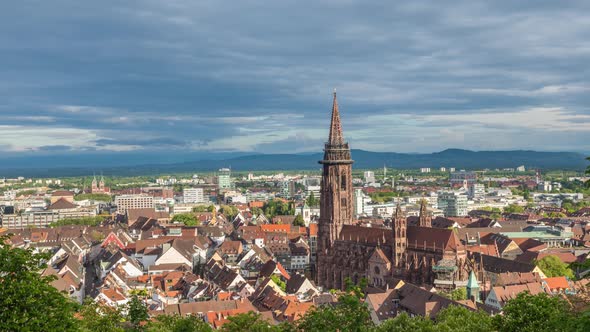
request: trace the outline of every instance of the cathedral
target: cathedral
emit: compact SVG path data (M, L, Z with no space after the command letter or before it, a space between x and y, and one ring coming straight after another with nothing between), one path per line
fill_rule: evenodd
M465 249L452 229L431 228L431 217L427 211L425 200L421 204L419 222L417 226L407 226L407 219L398 205L392 219L391 228L362 227L356 224L353 213L352 160L348 143L344 140L336 94L334 93L329 139L325 144L323 160L318 162L323 165L321 186L320 217L318 223L317 263L316 276L318 284L326 289L342 289L345 285L345 279L349 278L356 283L362 278L366 278L371 286L384 287L390 280L401 279L420 285L432 285L438 288L451 289L466 284L471 267L468 266Z

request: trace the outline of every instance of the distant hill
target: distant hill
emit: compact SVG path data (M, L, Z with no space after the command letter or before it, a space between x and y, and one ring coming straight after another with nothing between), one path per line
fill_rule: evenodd
M232 156L226 153L221 159L218 154L206 159L201 155L203 159L184 162L149 164L142 160L136 165L107 165L93 162L93 166L64 167L63 162L66 157L62 157L60 165L53 166L48 163L37 164L45 167L35 167L33 162L27 167L11 167L10 163L0 161L0 177L26 176L31 177L50 177L90 175L94 172L100 171L107 175L117 175L124 176L182 172L211 171L230 166L234 170L240 171L251 170L291 170L320 169L318 162L322 157L323 153L313 153L309 154L261 154ZM356 161L353 167L366 169L371 168L379 168L385 165L389 168L408 169L426 167L434 168L445 167L454 167L458 169L510 168L524 165L528 168L576 170L584 170L588 164L583 154L570 152L504 151L473 151L458 149L448 149L440 152L425 154L417 154L386 152L373 152L361 150L352 150L352 158Z

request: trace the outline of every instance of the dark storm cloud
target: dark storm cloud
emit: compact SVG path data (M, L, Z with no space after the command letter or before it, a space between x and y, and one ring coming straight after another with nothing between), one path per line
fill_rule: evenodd
M589 130L579 126L568 132L568 124L588 123L590 41L590 26L585 14L590 8L587 1L408 2L322 1L241 1L228 6L222 2L172 1L108 1L96 2L62 1L41 2L24 0L0 5L0 68L4 77L0 83L1 145L13 151L44 150L46 136L53 138L63 130L69 132L72 150L177 149L277 152L319 150L327 132L332 89L337 87L347 137L355 146L370 150L427 151L456 147L495 149L498 135L518 148L585 150ZM541 120L556 121L551 138L546 138L548 128L537 122L520 121L522 114L536 114ZM19 133L34 131L34 135L19 139ZM499 118L487 116L500 113L506 116Z

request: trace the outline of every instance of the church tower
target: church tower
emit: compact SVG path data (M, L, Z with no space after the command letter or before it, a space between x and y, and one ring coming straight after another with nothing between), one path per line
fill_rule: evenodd
M422 199L421 201L420 210L419 221L419 225L417 226L424 227L432 227L432 219L430 214L427 210L427 203L426 199Z
M394 234L393 259L393 266L396 268L402 267L407 245L407 221L406 217L402 211L399 202L392 217L392 226Z
M101 176L98 189L99 189L100 192L104 192L105 190L105 184L104 177L101 173Z
M339 238L343 225L352 224L353 218L352 160L349 146L343 136L337 99L334 91L330 131L328 140L325 144L323 160L318 162L323 165L320 204L320 216L318 224L318 239L317 252L318 284L328 286L338 286L331 283L334 278L336 271L328 271L330 252L334 244L335 240Z
M91 193L94 193L98 191L98 186L96 176L94 173L92 184L91 182Z

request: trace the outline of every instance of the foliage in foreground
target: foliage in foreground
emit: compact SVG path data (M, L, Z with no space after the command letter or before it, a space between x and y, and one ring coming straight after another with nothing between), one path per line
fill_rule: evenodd
M373 324L368 307L363 301L365 280L359 285L353 285L348 279L346 292L341 293L338 305L316 307L295 322L272 325L259 314L251 312L230 317L221 330L226 332L243 331L269 332L282 331L371 331L379 332L392 331L457 331L474 332L496 331L501 332L524 331L590 331L590 311L587 303L585 311L573 313L568 302L559 297L552 297L545 294L533 295L521 293L504 307L504 314L491 317L485 313L472 311L464 307L452 306L442 310L434 320L421 317L411 317L404 313L377 326ZM192 316L186 317L162 315L149 319L147 307L134 295L128 305L120 309L103 306L89 300L80 307L50 285L54 277L42 277L39 272L45 267L46 254L37 254L28 249L12 248L6 241L6 236L0 239L0 331L151 331L179 332L202 331L212 331L211 327L199 318Z

